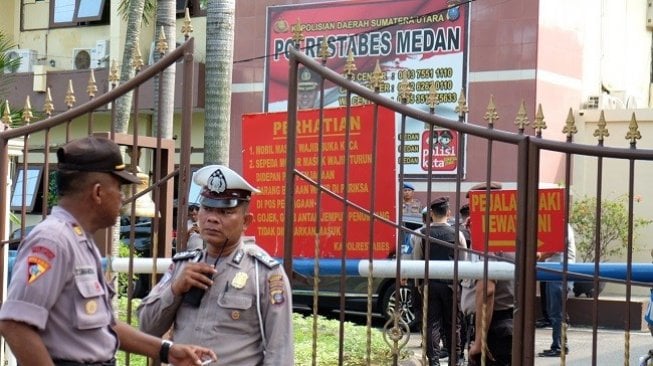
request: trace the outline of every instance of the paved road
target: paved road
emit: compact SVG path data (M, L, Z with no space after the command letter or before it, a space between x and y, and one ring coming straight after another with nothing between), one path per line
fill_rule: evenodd
M600 329L597 334L596 365L601 366L625 365L625 331L620 331ZM570 352L567 356L566 365L571 366L582 366L593 365L592 354L592 344L593 334L591 328L572 328L568 331ZM630 354L628 358L630 366L638 366L639 357L646 354L650 348L653 348L653 339L649 332L639 331L631 331L630 336ZM551 328L536 330L536 353L550 347ZM541 366L554 366L562 365L561 358L534 357L534 365ZM419 333L413 333L408 346L415 354L415 359L421 359L420 338ZM403 365L420 365L420 362L407 362ZM449 365L445 360L441 365Z
M603 366L625 365L625 332L621 331L605 329L599 329L597 333L597 339L596 356L594 365ZM591 328L573 327L568 330L570 352L567 356L565 366L584 366L593 365L592 351L593 334ZM639 357L647 354L648 350L653 348L653 338L648 331L630 331L629 366L638 366ZM421 365L421 338L419 332L412 333L407 348L414 353L412 360L401 362L401 366L412 366ZM536 329L535 354L550 347L551 337L551 328ZM557 366L562 364L560 358L548 358L535 356L533 364L537 366ZM365 322L365 318L357 313L347 314L347 320L362 324ZM373 326L382 329L384 323L381 318L375 318ZM447 365L446 359L442 361L442 366ZM336 312L331 314L335 316Z

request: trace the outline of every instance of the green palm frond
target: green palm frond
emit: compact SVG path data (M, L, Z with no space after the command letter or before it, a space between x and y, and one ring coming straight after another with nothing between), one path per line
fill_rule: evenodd
M129 6L131 1L144 1L144 8L142 21L144 25L149 25L150 21L153 19L156 14L156 0L121 0L118 10L119 13L123 18L126 21L128 17Z
M7 57L6 51L7 51L15 47L15 45L10 39L7 34L0 30L0 79L4 69L15 70L20 66L20 58L13 58ZM2 94L0 92L0 97ZM0 83L1 84L5 83Z

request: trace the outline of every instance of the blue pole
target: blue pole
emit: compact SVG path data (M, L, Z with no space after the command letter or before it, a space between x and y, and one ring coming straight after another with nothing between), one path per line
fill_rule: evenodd
M569 263L567 279L571 281L591 281L594 274L594 263ZM537 279L541 281L562 281L561 271L563 267L561 263L538 262ZM627 263L599 263L599 276L607 279L626 280ZM653 284L653 263L632 263L631 268L631 280L637 282L647 282ZM339 276L341 272L341 259L319 259L318 263L321 276ZM313 276L313 268L316 261L312 258L294 258L293 262L294 270L305 276ZM359 268L361 260L357 259L346 260L345 275L350 276L363 276ZM387 266L394 266L394 260L379 260L374 262L374 267ZM9 251L9 277L15 261L16 251ZM102 266L106 271L107 259L102 257ZM483 266L482 262L475 262L474 266ZM409 263L418 261L405 261ZM490 278L494 277L489 273ZM459 275L460 279L464 277ZM420 266L420 263L415 263Z

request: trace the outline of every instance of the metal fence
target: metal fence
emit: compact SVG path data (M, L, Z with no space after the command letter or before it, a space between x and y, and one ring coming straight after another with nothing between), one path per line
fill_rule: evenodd
M296 48L288 50L290 62L288 112L285 217L293 217L295 189L300 184L314 186L314 198L319 214L321 199L327 196L344 204L345 220L348 211L353 210L366 215L370 223L369 248L374 244L373 228L376 222L391 225L406 236L412 232L402 224L402 214L400 209L396 222L389 222L375 212L374 206L364 207L348 198L348 173L351 168L345 163L344 192L337 193L330 190L319 173L316 177L296 163L298 141L298 70L300 66L320 76L320 119L323 123L325 85L339 87L347 110L362 101L375 107L391 109L401 116L401 130L396 134L403 134L407 118L422 121L431 132L429 144L433 146L434 127L458 131L461 141L473 136L485 143L475 144L474 149L485 149L485 182L497 180L493 173L494 153L499 145L510 145L514 155L506 159L516 167L517 204L514 273L514 328L512 354L512 365L532 365L536 363L535 333L537 278L547 272L552 278L563 281L563 289L569 280L588 281L596 289L605 281L623 284L625 301L619 309L623 311L624 349L624 364L628 364L630 331L634 324L641 324L641 314L631 314L632 286L651 286L649 275L635 276L633 256L634 221L633 212L635 173L647 169L644 163L653 160L653 150L637 148L637 140L641 137L634 114L627 137L631 148L604 147L604 137L608 135L605 119L602 112L594 135L598 143L593 146L572 142L577 130L571 109L563 131L567 141L555 141L542 138L541 131L547 127L540 106L531 126L536 133L532 136L525 134L525 128L529 123L523 103L516 116L517 133L494 130L494 122L499 118L493 99L489 100L484 123L466 123L467 103L462 91L456 110L459 121L445 120L433 114L438 102L434 87L429 97L430 114L406 105L411 93L410 87L399 81L397 101L377 95L383 83L384 74L380 71L373 73L365 86L352 81L351 69L355 71L354 58L350 57L343 76L325 67L326 59L312 59L301 52L297 42ZM593 263L572 265L566 260L550 272L537 264L538 246L538 194L540 167L547 162L541 156L547 153L561 154L564 172L564 238L568 235L573 162L579 159L594 159L596 163L596 203L594 214L596 218L594 248L598 252L601 241L601 207L605 197L603 186L605 160L617 159L627 165L624 175L619 177L626 186L627 217L626 262L618 265L620 273L612 277L603 273L606 267L596 259ZM433 261L421 261L417 264L402 259L402 251L396 248L396 260L388 261L373 259L372 249L363 265L369 277L367 292L367 327L371 326L371 311L379 311L373 303L380 290L373 287L372 273L384 273L395 280L394 288L400 289L408 271L418 278L439 278L432 267L442 265ZM488 267L488 260L492 255L486 235L484 248L474 250L454 247L455 256L447 275L455 283L464 278L473 277L468 270L469 263L462 260L467 252L481 257L481 280L496 279L499 274ZM394 306L383 331L388 335L387 342L394 355L393 365L400 362L400 353L410 335L402 316L406 307ZM342 260L337 276L340 280L340 321L344 321L348 293L347 284L351 276L346 267L348 233L346 224L343 229L343 248L338 258ZM326 262L316 257L313 272L315 279L312 283L314 301L313 314L316 318L324 294L321 289L328 274L319 275ZM597 341L599 330L599 297L595 290L591 307L592 333L591 363L597 365ZM461 189L466 179L460 169L450 183L455 186L453 207L460 207L466 192ZM293 268L293 235L286 235L284 261L287 272ZM429 170L427 180L427 203L437 196L433 188L433 172ZM318 214L314 224L316 247L322 239L321 228L325 225ZM345 358L344 332L341 331L339 361L342 365ZM377 180L372 176L368 182L371 198L377 187ZM464 161L466 149L462 142L458 147L458 161ZM350 136L345 134L345 157L354 153L349 150ZM286 220L284 233L293 232L294 223ZM376 159L379 149L396 148L387 146L375 146L372 161ZM459 307L456 303L452 321L454 330L459 319L455 314ZM426 334L426 316L421 321L421 333ZM394 295L396 304L403 302L398 290ZM377 267L392 265L393 270L384 272ZM405 180L400 167L399 188ZM459 288L454 285L454 299L459 295ZM488 208L484 214L486 226L490 212ZM404 148L402 143L398 150L402 160ZM317 156L319 168L325 156ZM460 230L457 213L454 228ZM422 307L426 309L430 305L423 299ZM565 363L564 351L559 362ZM485 192L489 202L490 192L488 188ZM563 315L567 311L563 301ZM424 351L421 360L426 363Z
M473 277L485 281L505 276L514 279L514 327L512 357L513 365L534 365L535 359L536 282L545 270L537 265L538 199L539 174L543 152L563 154L565 202L570 202L570 185L575 158L596 159L596 230L595 247L599 247L605 159L625 161L627 174L621 177L627 186L627 261L622 266L624 276L601 275L604 267L598 260L588 266L571 268L568 262L547 271L564 283L582 277L596 288L604 281L619 283L625 287L624 324L624 363L628 363L628 337L633 324L641 322L630 314L631 290L633 286L651 286L648 267L639 272L632 260L635 220L633 212L635 173L647 168L640 163L653 160L653 151L636 147L639 134L635 119L629 134L630 148L613 148L602 145L607 132L605 120L602 116L595 134L598 142L595 146L573 143L576 128L571 113L563 132L568 141L553 141L542 138L541 131L545 128L544 117L539 112L532 125L536 135L530 136L524 133L528 119L518 111L517 120L521 122L516 133L494 130L493 123L499 117L490 99L486 115L487 127L466 122L467 103L462 92L456 111L459 121L446 120L433 114L438 98L429 99L431 113L420 111L400 102L409 99L410 89L399 83L399 103L377 95L383 75L373 75L368 86L361 85L324 67L320 63L291 48L288 110L285 217L293 217L295 206L295 190L299 182L315 187L315 202L325 195L344 203L344 223L351 210L366 215L370 228L368 248L372 248L374 241L373 229L375 222L391 226L403 235L411 234L400 212L396 220L392 221L376 213L373 207L364 207L348 199L346 175L343 193L329 191L319 174L315 177L296 166L298 69L299 63L321 76L320 89L321 104L320 113L324 113L324 84L328 82L344 89L346 108L352 108L352 100L363 100L378 108L388 108L400 114L402 127L408 118L422 121L432 133L435 127L458 131L461 142L472 136L485 142L485 182L495 181L492 164L497 145L509 145L514 153L511 163L516 166L515 180L517 191L516 260L494 269L489 246L476 250L454 247L454 260L444 272L457 284L461 279ZM126 205L146 195L152 195L155 214L151 221L154 238L150 248L152 257L170 257L172 243L173 198L177 197L177 207L186 207L190 170L190 132L193 79L193 42L191 38L150 67L139 71L133 79L117 86L117 71L110 71L111 91L96 97L95 81L91 72L87 88L89 101L76 107L72 85L66 93L67 111L54 116L49 92L43 107L43 119L33 123L29 101L24 106L22 118L26 125L0 132L0 185L10 188L9 177L19 170L26 176L31 167L39 167L42 177L40 210L44 218L52 202L48 202L51 156L56 147L75 137L73 131L85 131L89 134L104 134L124 147L137 147L149 150L148 169L152 170L152 182L139 192L132 191ZM138 123L133 123L130 133L116 133L113 112L106 107L129 91L135 92L132 121L139 121L138 91L140 86L183 58L183 84L182 134L178 140L161 138L160 131L152 137L141 134ZM380 310L371 303L380 296L372 287L375 277L390 278L394 289L404 289L404 278L437 278L442 263L427 261L409 261L395 248L396 258L377 260L371 256L359 264L367 284L365 299L368 330L372 327L372 313ZM401 352L411 334L405 323L406 308L402 304L410 299L402 298L402 291L395 291L387 300L392 304L384 330L389 349L393 356L392 364L399 364ZM303 264L310 266L313 316L317 319L321 305L320 256L304 261L293 257L293 235L285 235L283 264L288 274ZM344 332L346 284L354 276L346 270L348 226L344 225L341 257L335 260L338 270L335 275L340 289L337 306L340 310L339 364L345 364ZM599 298L596 292L592 302L592 364L598 364L597 351ZM20 230L14 240L4 241L5 245L18 242L27 229L25 220L30 197L24 194L18 198ZM450 182L455 186L453 206L459 207L466 192L462 188L465 178L460 170ZM119 233L108 229L99 239L107 256L115 256L113 244ZM130 222L123 240L133 245L136 240L136 205L131 205ZM0 236L9 237L7 210L0 211ZM133 249L121 270L133 275L135 258ZM428 171L427 202L436 197L431 182L433 171ZM482 257L481 264L472 265L462 259L470 253ZM320 245L321 222L319 213L315 222L316 248ZM177 227L185 227L186 210L180 210L176 216ZM131 165L135 171L139 163L139 149L133 149ZM0 202L10 203L9 189L0 190ZM466 146L459 144L457 154L459 161L465 160ZM286 220L284 233L293 233L293 220ZM161 271L156 261L152 261L151 275ZM370 193L376 190L377 180L369 178ZM565 224L569 221L570 205L564 206ZM181 229L177 239L183 248L185 233ZM313 333L314 345L319 341L319 331L316 326ZM423 315L419 322L424 334L427 320ZM345 156L349 156L349 140L345 136ZM22 192L28 192L27 179L22 179ZM133 283L129 280L127 296L132 297ZM8 114L2 117L5 125L11 125ZM313 347L313 363L319 357ZM426 309L429 303L422 301L421 308ZM174 177L178 179L177 189L173 183ZM456 219L455 230L461 230ZM400 186L404 180L400 170ZM456 327L457 317L451 320ZM454 293L461 291L454 285Z

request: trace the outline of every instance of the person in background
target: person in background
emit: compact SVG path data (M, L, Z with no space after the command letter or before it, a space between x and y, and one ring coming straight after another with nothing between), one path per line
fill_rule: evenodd
M566 302L568 293L573 287L573 282L567 281L567 288L563 288L563 281L546 281L546 296L547 312L551 323L552 331L552 342L550 348L539 353L538 356L543 357L560 357L562 352L562 323L564 315L563 312L563 303ZM568 231L566 249L567 259L568 263L575 263L576 250L574 234L571 225L567 225ZM564 263L564 251L559 252L539 253L538 260L548 262ZM566 355L569 351L569 349L565 338L564 351Z
M422 209L421 201L413 197L415 187L408 183L404 183L403 188L403 216L419 216ZM401 244L402 254L407 254L411 256L415 248L411 241L411 235L410 231L401 230L399 233L399 240Z
M173 259L173 263L160 281L138 307L141 330L156 335L165 334L172 326L173 340L198 343L213 349L218 356L221 365L277 365L282 366L293 365L292 297L288 277L279 262L272 258L261 248L251 241L245 242L244 232L254 218L249 210L250 196L259 191L234 171L223 165L209 165L198 170L194 176L193 181L202 188L200 196L199 225L200 233L206 245L205 249L178 253Z
M112 140L96 137L87 137L71 141L57 150L58 166L56 178L58 202L48 217L34 228L22 243L17 255L7 298L0 309L0 332L7 342L20 365L50 365L73 366L91 365L114 366L117 349L140 354L177 365L200 365L202 360L216 360L215 354L206 348L177 344L145 334L116 319L111 300L115 293L103 275L100 253L92 236L99 230L113 226L118 218L122 201L121 185L139 183L140 179L126 170L119 147Z
M506 366L511 365L514 303L514 280L471 280L467 279L462 282L461 309L468 317L468 325L472 326L473 332L469 332L470 342L468 361L469 366L482 366L482 351L485 347L485 366ZM488 261L506 260L514 262L514 253L489 252ZM480 183L471 187L470 191L479 190L498 190L502 188L501 183L491 182L489 186L485 183ZM481 261L478 255L471 255L470 260L475 261ZM476 224L468 220L468 228ZM485 313L485 319L481 318Z
M187 237L187 250L202 249L204 248L204 243L200 233L198 222L198 218L199 206L195 204L191 204L188 209L187 230L188 230Z
M416 216L419 215L423 207L420 201L416 198L414 196L415 187L409 183L403 183L403 209L402 211L403 215L412 215Z
M539 281L540 309L542 317L536 320L535 324L536 328L545 328L551 326L551 322L548 314L547 295L546 293L547 283L543 281Z
M456 331L452 333L453 302L458 300L453 297L453 282L449 280L434 278L429 279L426 339L426 350L429 366L439 366L441 328L445 336L443 342L450 355L456 355L457 361L450 357L450 365L463 365L463 359L459 358L461 348L460 327L456 327ZM426 245L429 245L429 260L454 260L454 246L456 242L456 230L446 222L451 212L449 208L449 197L440 197L433 201L430 207L431 222L430 227L421 229L421 233L429 237L452 244L451 247L435 241L422 239L420 251L425 258ZM460 247L466 247L464 236L459 232L458 240Z
M463 234L466 240L468 248L471 246L471 234L468 227L468 222L470 214L470 209L468 203L462 205L459 211L459 224L460 230Z
M199 233L198 222L198 217L199 207L197 204L193 203L189 205L188 210L187 229L189 232L195 232Z

